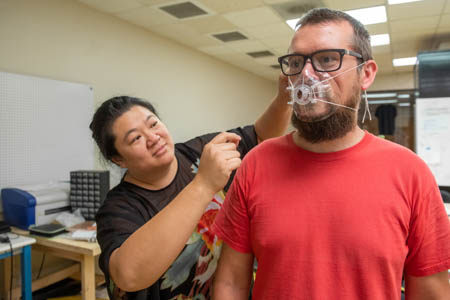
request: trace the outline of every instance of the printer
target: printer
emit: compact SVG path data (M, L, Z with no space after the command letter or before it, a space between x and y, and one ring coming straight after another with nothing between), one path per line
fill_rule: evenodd
M3 208L3 215L6 222L11 225L27 230L30 225L37 225L48 224L55 220L59 213L71 210L69 199L70 191L70 183L50 183L43 184L24 186L12 188L3 188L1 191L1 196Z

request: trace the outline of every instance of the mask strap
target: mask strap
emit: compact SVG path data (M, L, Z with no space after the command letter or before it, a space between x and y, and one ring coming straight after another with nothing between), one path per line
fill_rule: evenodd
M364 123L366 115L367 112L369 116L369 120L372 120L371 115L369 108L369 105L367 97L367 92L368 91L364 90L365 104L365 109L362 121L362 123Z
M315 86L328 81L336 77L346 73L350 71L363 65L365 65L366 62L364 62L360 64L347 70L333 76L329 78L323 80L311 86L313 89Z
M320 99L315 98L314 100L317 101L326 103L331 104L333 105L342 107L350 109L354 111L358 111L356 109L351 107L335 103L327 101Z
M289 86L285 89L289 90L294 91L295 88L289 76L288 77ZM291 105L293 105L294 101L291 96L291 100L286 104Z

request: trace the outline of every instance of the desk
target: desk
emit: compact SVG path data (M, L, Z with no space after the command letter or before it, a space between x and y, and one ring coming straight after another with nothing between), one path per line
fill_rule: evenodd
M18 253L21 249L21 281L22 299L27 300L32 300L31 273L31 246L29 246L37 241L33 238L29 237L18 236L11 234L7 234L10 238L13 250L13 255ZM0 243L0 260L11 256L10 248L11 248L9 243ZM5 275L5 282L11 278L6 278L6 273ZM4 288L8 289L9 285L5 285Z
M82 297L83 300L95 300L95 278L95 257L100 255L101 251L97 242L93 243L81 241L77 241L64 238L60 236L50 237L45 237L34 235L29 235L29 232L15 228L13 228L13 232L20 234L26 234L36 240L36 244L33 245L33 250L41 252L79 262L81 266L81 270L80 269L79 265L72 266L59 272L59 274L47 276L47 280L42 279L40 282L32 282L32 289L36 290L81 271L81 275Z

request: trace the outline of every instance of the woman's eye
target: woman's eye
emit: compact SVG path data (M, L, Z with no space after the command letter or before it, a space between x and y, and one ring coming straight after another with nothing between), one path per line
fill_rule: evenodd
M151 128L155 127L158 123L157 121L151 124Z
M141 136L139 135L135 137L131 140L131 144L132 144L141 138Z

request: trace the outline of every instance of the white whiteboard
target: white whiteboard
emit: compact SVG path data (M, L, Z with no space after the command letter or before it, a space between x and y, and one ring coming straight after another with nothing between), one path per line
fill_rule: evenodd
M416 99L416 105L415 109L416 117L416 150L418 155L427 163L434 175L439 186L450 186L450 97L446 98L428 98Z
M93 89L86 85L9 73L0 72L0 188L31 184L36 184L69 180L71 170L92 169L94 165L94 147L88 126L93 114Z

